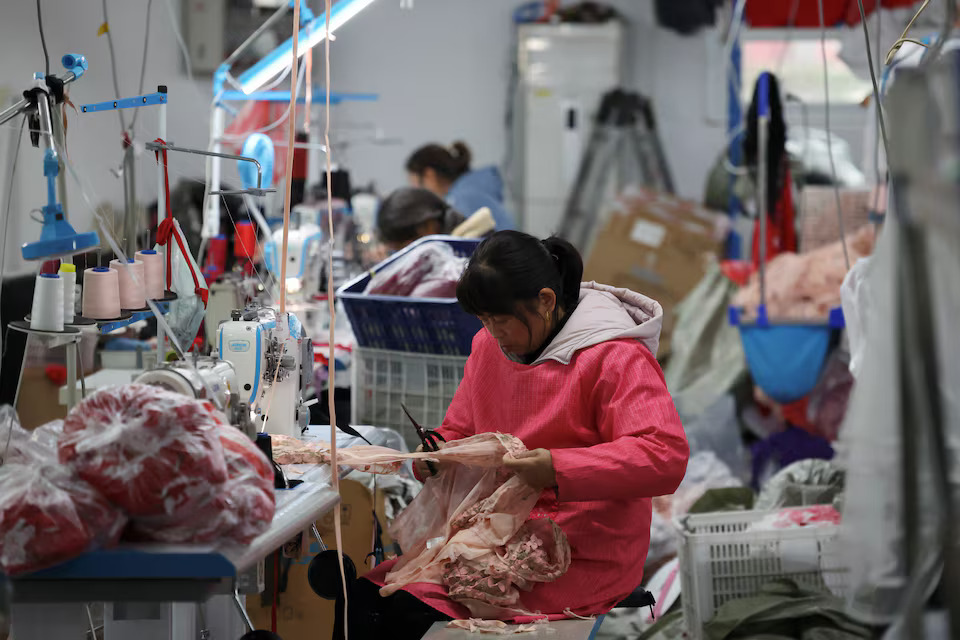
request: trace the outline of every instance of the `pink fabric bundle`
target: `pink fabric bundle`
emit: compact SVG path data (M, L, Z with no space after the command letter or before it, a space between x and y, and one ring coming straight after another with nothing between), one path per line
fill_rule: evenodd
M748 531L779 529L786 529L815 526L839 525L841 521L840 513L831 505L812 505L814 506L784 508L774 512L749 526Z
M839 241L802 254L788 253L780 254L766 264L766 299L768 315L772 319L780 318L818 320L826 319L831 308L841 306L840 288L847 271L842 246ZM851 266L859 259L872 254L875 238L873 226L867 225L847 237L847 245ZM744 307L746 317L755 317L756 310L761 301L758 271L751 278L747 286L738 291L733 300L734 306Z
M453 441L437 452L404 454L383 447L355 446L337 453L341 464L376 473L389 473L393 466L407 459L430 459L447 464L438 476L428 479L414 501L396 518L389 531L405 552L387 576L381 594L386 596L413 583L431 583L445 586L451 599L463 605L476 617L505 619L537 615L526 610L520 602L520 591L529 591L536 582L552 582L564 574L570 565L570 545L560 528L549 518L528 519L541 494L502 467L502 459L508 452L515 455L527 450L517 437L499 433L485 433ZM329 461L329 451L323 446L273 435L275 459L281 463Z

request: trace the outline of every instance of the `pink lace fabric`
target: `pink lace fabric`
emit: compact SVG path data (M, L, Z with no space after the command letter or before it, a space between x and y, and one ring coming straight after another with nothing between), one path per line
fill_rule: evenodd
M564 533L551 519L530 519L530 513L541 493L502 468L502 458L508 453L516 454L527 450L517 437L498 433L484 433L451 442L439 452L405 454L381 447L359 446L344 450L340 464L387 474L407 459L432 459L444 464L440 474L427 480L420 494L391 524L390 533L405 551L386 579L380 594L385 596L416 582L445 585L450 598L468 608L474 617L488 619L509 619L519 616L538 616L522 607L521 594L539 583L557 580L570 566L570 546ZM277 462L328 462L330 456L324 446L272 436Z

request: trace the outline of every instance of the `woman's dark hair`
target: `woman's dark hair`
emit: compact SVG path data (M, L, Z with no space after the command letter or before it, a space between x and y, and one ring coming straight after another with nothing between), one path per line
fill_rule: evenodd
M448 232L465 219L440 197L425 188L404 187L394 191L382 202L377 215L377 229L380 240L389 243L405 243L420 238L418 227L427 221L436 220L440 222L444 232Z
M540 292L544 287L553 290L557 298L556 316L559 309L569 314L577 307L583 271L582 258L574 246L561 238L551 237L542 241L528 234L517 231L501 231L495 233L477 247L457 285L457 297L462 309L473 315L511 315L525 321L522 309L530 310L535 305Z
M406 163L406 171L421 177L427 168L432 169L437 175L451 183L470 170L471 154L469 147L463 141L456 141L449 148L436 144L431 144L423 146L410 155Z
M767 171L767 182L766 189L768 214L774 216L776 209L776 204L780 197L787 165L786 143L787 139L787 129L784 117L779 84L776 75L768 74L769 111L770 115L766 153ZM755 85L751 102L748 109L746 121L746 128L743 145L745 160L748 167L756 168L758 164L759 150L758 107L760 82L759 78Z

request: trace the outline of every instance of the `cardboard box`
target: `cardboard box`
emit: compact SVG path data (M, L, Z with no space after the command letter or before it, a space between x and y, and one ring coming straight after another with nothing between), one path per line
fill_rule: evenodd
M287 576L286 587L278 596L277 633L285 640L314 640L331 638L336 604L321 598L312 591L307 581L307 572L311 559L321 551L311 533L309 547L300 559L294 559ZM369 490L361 483L344 479L341 483L341 512L342 534L345 553L354 563L360 576L371 569L365 561L365 555L372 550L373 522L371 514L373 499ZM264 598L257 594L247 596L247 611L256 628L269 630L271 626L272 604L271 605L273 577L267 575L267 594ZM331 512L316 523L327 549L335 549L334 518ZM382 494L377 494L377 511L381 524L386 527ZM384 530L383 544L388 550L393 543Z
M669 351L669 339L673 321L671 311L702 278L710 261L719 255L726 230L726 216L670 195L646 190L636 190L619 198L618 206L597 238L585 266L584 279L633 290L657 300L664 308L665 318L658 357L664 357Z
M67 408L58 402L59 386L53 382L47 377L44 367L29 367L24 370L19 397L16 409L22 427L31 430L48 422L66 417Z

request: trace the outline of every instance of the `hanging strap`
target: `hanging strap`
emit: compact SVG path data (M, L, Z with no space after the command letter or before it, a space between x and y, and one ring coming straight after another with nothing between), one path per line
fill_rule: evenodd
M161 153L163 160L163 167L165 197L166 217L165 222L172 220L172 213L169 182L166 144L164 140L158 137L153 141L163 146L155 151L156 160L159 164ZM172 282L172 264L170 251L167 251L166 258L166 280L168 284ZM160 242L160 229L161 223L158 227L158 243L162 245L166 242ZM168 238L171 232L167 231L166 238Z
M167 246L168 268L168 282L170 277L170 260L172 244L170 240L174 238L189 269L195 285L194 293L199 296L203 302L205 309L208 302L209 290L200 286L200 282L186 248L185 242L182 237L182 233L177 228L172 218L167 218L158 225L157 239L157 243L162 246Z

